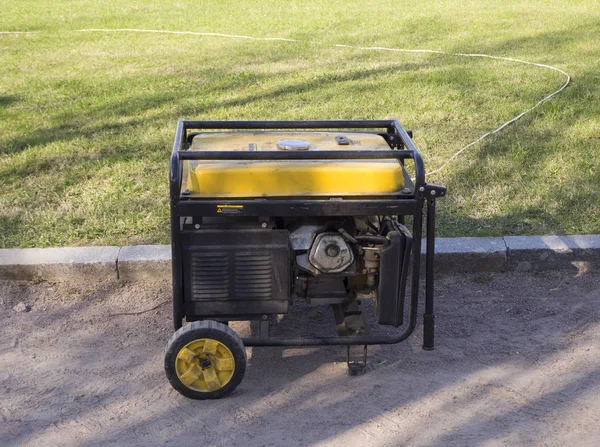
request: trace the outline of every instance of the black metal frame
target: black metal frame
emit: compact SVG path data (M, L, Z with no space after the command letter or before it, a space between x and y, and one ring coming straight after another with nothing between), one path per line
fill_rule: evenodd
M423 349L434 349L434 312L433 278L436 199L446 194L446 187L426 184L423 159L406 131L395 118L390 120L313 121L179 121L170 162L170 193L173 290L173 315L175 330L180 328L184 317L183 302L183 265L180 226L180 218L186 216L217 216L217 205L244 205L238 216L345 216L396 215L401 220L407 215L413 216L413 235L411 291L407 312L409 317L404 327L397 335L385 336L300 337L296 338L244 338L245 346L296 346L394 344L405 340L413 331L416 325L419 288L423 208L427 202L425 282L426 280ZM404 165L405 160L412 159L414 163L415 177L414 189L409 192L405 191L392 198L368 197L336 200L295 198L287 199L193 199L181 196L182 160L270 160L385 159L396 158ZM308 130L324 129L337 131L352 129L378 129L390 146L391 151L358 150L310 151L189 151L189 144L194 134L189 130L278 130L283 129Z

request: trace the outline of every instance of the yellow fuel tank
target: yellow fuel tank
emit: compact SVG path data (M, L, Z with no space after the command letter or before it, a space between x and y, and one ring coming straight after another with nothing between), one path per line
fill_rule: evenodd
M396 159L382 160L328 160L228 161L185 161L183 165L184 173L182 188L190 198L235 198L308 196L333 197L373 195L397 195L410 181L401 164ZM283 132L266 131L262 132L215 132L195 135L189 150L200 151L275 151L362 150L391 150L382 136L371 133L347 132Z

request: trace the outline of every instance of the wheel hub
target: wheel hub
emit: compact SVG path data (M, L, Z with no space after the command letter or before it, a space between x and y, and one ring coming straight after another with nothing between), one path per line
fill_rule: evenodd
M178 352L175 363L175 371L179 379L184 385L192 390L202 392L209 392L218 390L225 386L230 381L234 374L235 370L235 362L234 357L230 349L223 343L217 340L208 338L193 340L187 344Z
M211 367L211 362L209 358L204 358L199 361L199 364L202 369L207 369Z

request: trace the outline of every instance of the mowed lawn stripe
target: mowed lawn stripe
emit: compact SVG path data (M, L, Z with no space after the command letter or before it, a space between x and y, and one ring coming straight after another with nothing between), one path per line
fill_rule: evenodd
M573 75L572 86L504 131L479 144L429 180L449 186L449 195L440 206L440 236L469 236L598 232L600 220L597 192L600 107L598 103L598 26L589 18L597 6L591 0L558 8L550 2L532 2L525 6L512 2L492 2L465 12L460 2L429 2L416 9L389 2L267 3L260 8L250 2L205 2L200 10L190 2L171 4L150 1L141 6L127 1L109 4L36 1L0 3L6 13L0 17L1 31L37 31L33 34L0 35L0 247L164 243L168 241L167 169L176 119L364 119L395 117L412 130L430 171L438 167L460 148L533 105L564 82L562 75L536 67L501 61L431 54L407 54L333 47L337 44L433 49L513 57L558 66ZM223 37L124 32L78 32L90 28L134 28L234 34L297 39L303 42L256 41Z

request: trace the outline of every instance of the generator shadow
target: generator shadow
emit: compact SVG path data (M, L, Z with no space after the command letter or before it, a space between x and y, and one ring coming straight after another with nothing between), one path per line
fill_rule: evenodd
M52 374L53 384L48 390L46 379L9 393L11 403L19 399L29 407L20 425L11 420L11 432L1 437L7 444L73 439L74 444L180 445L192 441L209 445L322 445L350 443L364 445L465 445L507 440L516 444L540 444L555 436L568 438L568 431L561 432L554 427L593 423L600 383L600 307L599 276L556 272L532 275L518 273L454 275L440 278L437 283L438 346L434 352L421 351L420 327L405 343L371 349L373 368L361 377L346 376L344 347L330 347L303 349L261 348L249 350L249 365L244 381L230 397L216 401L191 401L177 394L166 381L162 369L162 348L172 332L168 305L150 313L109 319L91 319L88 312L99 316L111 306L126 306L125 301L143 291L143 307L169 295L165 287L157 296L154 289L115 288L98 297L105 304L75 303L56 313L56 322L89 320L89 328L74 328L72 337L65 336L63 374ZM273 335L333 329L330 310L297 308L278 323ZM60 413L52 414L59 400L63 406ZM588 436L600 436L597 429L589 428ZM38 405L29 403L37 392Z
M421 351L420 324L412 337L398 345L375 347L369 351L372 367L364 376L347 377L344 347L324 347L304 349L260 348L249 350L249 364L244 381L230 397L215 401L192 401L176 393L165 379L162 362L163 348L172 333L169 305L137 315L116 315L134 310L149 309L169 298L169 285L138 285L108 284L74 299L71 290L62 290L52 299L41 290L48 285L23 286L26 292L10 289L14 299L33 304L33 312L16 316L4 315L2 322L8 333L19 333L17 346L0 349L0 360L6 375L21 375L21 382L7 381L2 406L4 425L0 430L0 443L7 445L72 443L76 445L180 445L192 442L212 445L336 445L344 443L366 445L465 445L507 440L515 444L541 444L554 435L567 439L569 431L554 428L589 423L588 436L600 436L592 421L598 410L597 391L600 387L600 275L556 272L544 274L503 273L444 276L437 281L437 346L434 352ZM276 336L334 330L329 309L299 307L282 319L272 332ZM31 364L27 374L23 375L16 357ZM65 301L42 312L44 306L56 299ZM243 335L250 327L236 327Z

